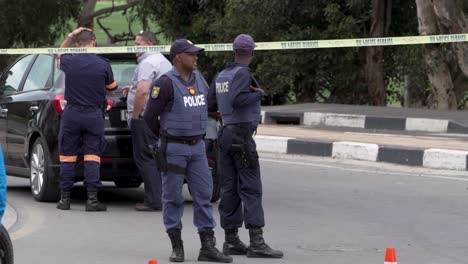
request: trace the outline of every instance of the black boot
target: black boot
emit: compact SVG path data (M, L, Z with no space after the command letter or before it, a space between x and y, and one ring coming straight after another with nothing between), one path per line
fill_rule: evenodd
M279 250L275 250L269 247L265 242L263 236L263 232L261 228L251 228L253 229L249 229L250 240L250 244L247 250L247 257L254 258L282 258L283 256L283 252Z
M106 211L107 209L105 205L99 202L98 198L98 194L97 191L88 191L87 194L86 211Z
M225 241L223 245L223 254L228 255L246 255L247 251L247 247L240 239L238 235L238 229L225 229Z
M207 230L209 231L205 231L199 232L201 243L201 247L198 258L198 261L217 262L226 263L230 263L233 261L232 257L228 256L225 255L218 250L215 246L216 244L213 230Z
M57 205L57 209L66 210L70 210L70 198L71 192L69 191L61 191L60 200Z
M184 262L184 253L183 242L181 238L181 231L179 230L175 230L177 231L172 231L168 232L169 237L171 241L172 247L172 253L169 259L171 263L172 262Z

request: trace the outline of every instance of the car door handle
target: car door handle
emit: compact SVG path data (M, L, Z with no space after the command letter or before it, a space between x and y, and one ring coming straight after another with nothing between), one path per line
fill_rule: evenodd
M37 106L31 106L30 109L31 111L35 111L39 110L39 107Z

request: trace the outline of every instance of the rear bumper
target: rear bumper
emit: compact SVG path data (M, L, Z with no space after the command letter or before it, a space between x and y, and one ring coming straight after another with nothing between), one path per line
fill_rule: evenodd
M107 158L129 158L133 159L133 154L132 139L130 134L126 135L109 135L106 133L105 137L107 144L107 146L102 156L102 157Z

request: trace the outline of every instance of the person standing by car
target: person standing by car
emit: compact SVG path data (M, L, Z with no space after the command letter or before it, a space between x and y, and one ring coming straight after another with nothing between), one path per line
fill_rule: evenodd
M187 39L178 39L171 45L170 56L174 67L151 85L152 89L144 117L145 121L153 132L160 135L161 143L159 153L163 187L163 213L164 223L172 245L173 251L170 257L171 262L184 262L184 250L181 235L182 224L181 220L184 209L184 200L182 194L182 188L185 177L193 197L194 223L198 230L202 246L199 253L198 260L203 261L230 263L232 258L221 253L215 246L214 230L215 222L213 215L211 200L213 186L211 174L209 170L203 137L206 131L206 124L208 116L205 98L205 91L207 87L200 73L196 70L198 55L203 49L195 46Z
M114 80L113 73L109 62L95 54L59 54L59 62L60 68L65 74L65 98L67 104L61 117L59 136L60 181L59 186L61 191L60 198L57 208L63 210L70 210L70 195L75 179L75 165L81 147L84 155L84 184L87 190L86 211L107 211L106 206L98 201L98 191L101 187L100 174L100 156L106 145L104 134L104 112L107 106L106 97L106 91L110 93L119 88ZM78 28L67 36L60 48L70 47L74 41L77 47L87 48L96 46L96 38L93 32L86 28Z
M7 182L6 174L3 151L1 144L0 146L0 222L1 224L2 220L6 206L6 202Z
M143 203L137 203L134 208L138 211L158 211L162 209L161 198L161 177L149 145L155 145L158 140L156 136L151 132L142 118L148 98L151 83L172 68L171 63L159 52L157 53L136 53L138 64L135 70L132 81L132 85L123 87L124 95L128 93L127 100L128 124L131 130L132 138L134 159L137 167L144 181L145 195ZM135 37L135 46L146 46L157 45L158 43L154 33L147 31L143 31Z
M253 135L259 123L261 99L264 93L250 72L249 65L252 61L255 45L253 38L249 35L241 34L234 39L233 46L235 62L227 64L226 68L220 72L210 86L208 98L208 108L210 112L220 110L224 126L220 132L218 139L220 146L220 165L222 169L221 192L221 201L219 207L221 225L225 232L225 242L223 246L223 253L229 255L246 255L250 257L279 258L283 257L283 252L271 249L264 241L262 229L265 225L262 201L262 187L259 162ZM243 222L249 231L250 243L248 248L239 238L237 229L242 226Z

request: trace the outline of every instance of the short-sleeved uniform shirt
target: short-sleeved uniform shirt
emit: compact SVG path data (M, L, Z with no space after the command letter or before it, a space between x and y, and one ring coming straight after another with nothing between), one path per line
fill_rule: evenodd
M129 118L131 118L134 107L134 101L137 85L141 81L149 81L150 83L162 76L165 73L172 69L172 64L165 58L163 54L159 53L145 53L137 59L138 63L133 76L131 89L129 91L127 99L127 109ZM144 113L146 104L142 107L142 113Z
M60 56L60 68L66 74L65 83L65 99L68 103L73 104L87 106L99 106L104 102L106 95L106 90L111 91L116 90L118 87L115 81L111 67L107 60L95 54L64 54Z

